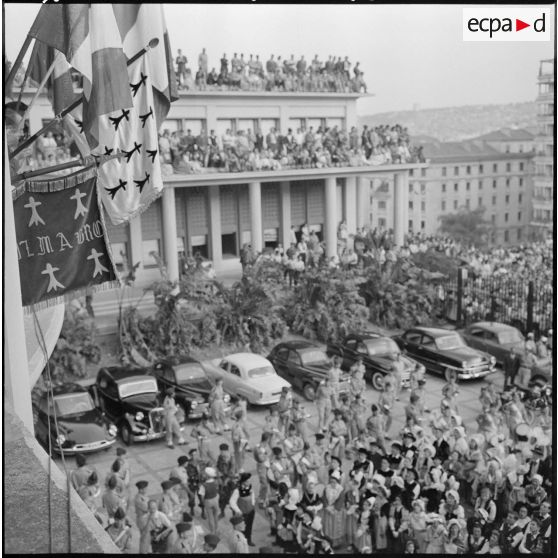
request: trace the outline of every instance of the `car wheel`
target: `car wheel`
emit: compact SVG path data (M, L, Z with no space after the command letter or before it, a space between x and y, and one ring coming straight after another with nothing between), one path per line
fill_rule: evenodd
M315 389L312 385L308 384L305 384L303 388L303 394L306 399L310 401L314 401L315 399L316 394Z
M131 430L129 426L125 423L121 428L121 436L124 443L125 444L129 446L133 443Z
M381 391L384 389L385 380L384 379L384 375L380 372L375 372L372 376L371 383L374 389Z
M453 380L457 380L457 375L456 371L449 368L446 368L444 372L444 377L448 382L453 379Z

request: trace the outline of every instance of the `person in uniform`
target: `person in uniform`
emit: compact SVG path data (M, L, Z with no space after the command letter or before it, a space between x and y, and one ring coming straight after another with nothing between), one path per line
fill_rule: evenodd
M231 542L230 549L232 554L245 554L250 553L249 544L244 533L246 527L244 517L241 515L236 515L231 518L231 523L234 529L231 538Z
M225 414L223 396L224 398L223 380L218 378L209 395L208 402L210 406L211 417L215 427L215 433L219 434L224 430L229 430L230 428L227 424L225 418Z
M234 468L237 473L243 469L246 451L249 441L249 434L247 430L245 421L244 414L241 410L237 410L234 415L234 421L231 430L231 434L234 456Z
M173 533L173 525L169 518L162 512L158 510L158 506L156 500L150 500L148 503L148 513L142 516L140 525L139 525L141 536L149 541L147 553L165 553Z
M102 498L102 504L106 511L109 518L113 518L116 510L120 507L126 510L127 506L127 500L122 495L118 493L117 488L118 485L116 476L112 475L109 479L107 484L107 488Z
M339 356L334 356L332 360L331 366L328 372L329 384L331 388L332 392L332 403L334 408L337 408L339 405L339 381L341 376L340 361Z
M504 389L513 386L520 366L520 358L516 348L512 347L509 353L505 355L503 363L504 375Z
M290 420L292 401L292 395L291 391L289 387L283 387L281 393L279 401L277 405L279 414L279 430L282 435L286 436Z
M321 380L316 392L316 396L315 401L318 413L318 431L323 432L327 430L331 416L332 404L332 391L329 382L329 378L325 378Z
M179 423L176 416L178 408L174 398L175 392L174 388L168 388L166 392L166 396L164 400L163 405L165 412L166 438L168 447L174 449L173 438L173 434L177 437L179 446L186 443L181 432Z
M219 504L219 485L217 481L217 471L212 467L207 467L204 472L206 479L200 488L200 492L203 498L203 504L208 523L209 529L211 533L216 533L218 528Z
M229 502L231 508L235 514L243 518L245 528L243 531L249 546L254 546L251 538L252 534L252 530L255 514L255 499L251 484L248 482L251 477L251 473L241 473L238 483L231 495Z
M79 453L75 455L78 468L72 472L70 477L72 485L77 492L81 488L79 487L86 486L91 473L95 471L95 469L87 464L86 457L82 454Z
M219 518L224 517L224 510L228 503L234 484L233 480L235 472L234 469L234 462L230 452L229 445L223 442L219 447L220 452L217 459L216 468L218 476L219 488L219 503L220 513Z
M176 487L181 481L175 479L164 481L160 484L163 490L159 504L159 510L163 512L172 521L177 521L184 508L176 491Z
M203 499L200 493L201 475L201 463L199 457L199 453L196 448L192 448L189 452L189 459L186 465L188 503L191 515L194 515L194 510L196 503L196 497L198 500L199 506L201 510L201 515L202 519L206 519L205 510L203 503Z
M204 536L204 544L202 548L202 552L207 554L215 552L215 550L220 542L220 538L216 535L211 533Z
M138 490L138 492L134 500L134 506L136 514L136 526L139 528L148 513L148 506L149 500L147 496L147 491L148 481L141 480L135 483ZM149 538L144 536L144 532L140 531L140 542L139 551L141 555L149 552L150 544Z
M178 537L171 550L171 554L193 554L194 552L190 544L188 537L188 533L192 527L191 523L180 522L176 524L176 529Z
M262 508L266 508L267 499L269 490L269 486L267 474L270 466L271 449L269 442L271 435L269 432L263 432L262 434L260 443L256 446L253 454L256 462L256 471L258 476L259 484L258 504Z
M186 455L180 455L177 460L177 466L172 469L169 475L169 480L176 479L179 483L178 487L180 500L185 502L188 491L188 477L186 468L188 463L189 459Z
M127 520L125 511L119 507L114 514L114 522L107 527L106 531L122 553L130 553L132 540L131 526Z

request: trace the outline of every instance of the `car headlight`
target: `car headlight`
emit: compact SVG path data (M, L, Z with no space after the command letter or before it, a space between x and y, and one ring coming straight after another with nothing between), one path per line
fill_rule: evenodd
M117 435L117 429L116 425L112 424L110 424L108 428L108 431L109 435L113 436L113 437Z
M462 368L466 369L468 366L468 362L466 361L464 361L461 363L462 367Z
M139 411L141 412L137 412L135 416L135 420L139 422L139 421L143 420L144 416L145 416L143 412Z
M190 409L194 409L197 408L198 404L198 402L196 401L192 401L190 407L192 408Z
M224 394L223 399L224 403L227 403L227 405L230 401L230 395L228 394Z
M490 359L491 364L495 364L496 362L496 358L493 356L491 356Z
M64 435L63 434L59 434L56 440L58 445L61 446L66 442L66 439Z

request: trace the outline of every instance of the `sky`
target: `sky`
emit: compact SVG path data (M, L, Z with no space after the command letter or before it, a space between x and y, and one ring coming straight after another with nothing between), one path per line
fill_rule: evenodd
M463 42L462 37L462 8L467 5L350 5L261 5L256 2L252 4L165 4L166 21L173 50L180 48L195 67L202 48L206 48L210 66L219 69L219 60L225 51L231 59L234 52L258 55L265 62L271 53L285 57L305 55L307 60L317 55L322 62L330 55L349 57L353 64L359 60L371 97L359 99L356 110L360 116L394 110L533 101L537 94L537 77L539 60L554 57L554 42ZM34 4L5 4L5 48L9 60L14 61L40 5ZM553 11L551 36L555 36Z

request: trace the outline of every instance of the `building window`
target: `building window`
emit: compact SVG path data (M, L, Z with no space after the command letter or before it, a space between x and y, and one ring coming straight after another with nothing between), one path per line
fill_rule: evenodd
M424 169L421 169L421 177L426 177L426 169L422 168Z
M447 176L447 171L446 167L442 167L442 176L445 176L443 177Z
M414 169L410 169L409 171L409 175L411 178L414 174Z
M507 162L509 163L506 163L506 172L511 172L511 163Z
M478 199L478 207L482 207L483 203L482 204L482 199L480 196Z
M467 182L466 185L466 191L470 191L470 182Z
M521 205L522 201L522 196L521 192L518 196L518 201Z
M524 164L525 163L521 162L519 164L519 171L523 171L524 169ZM519 150L522 151L522 150L523 149Z
M496 189L497 185L497 180L493 180L493 188Z
M457 210L458 208L458 201L456 200L455 199L453 204L454 210Z
M413 194L414 192L414 186L413 184L409 184L408 188L409 190L409 194Z
M408 223L408 227L409 231L413 231L413 220L409 220Z
M506 223L509 221L509 214L507 213L505 213L504 219Z
M454 183L454 191L457 192L458 192L458 183Z
M498 172L498 167L497 163L494 163L493 166L493 171L494 173Z
M478 189L481 190L482 190L483 186L483 182L484 181L480 180L478 182Z
M491 216L491 223L494 225L496 222L496 216L497 215L493 214Z
M421 194L425 194L426 190L426 186L423 182L420 186Z
M522 236L522 229L520 228L518 229L517 230L517 240L520 241Z
M408 204L408 206L409 210L413 210L413 201L409 201Z
M466 174L471 174L471 167L472 166L468 165L466 167Z
M520 212L518 212L517 217L518 222L521 222L522 213Z
M421 230L424 230L425 228L425 221L423 221L425 220L421 221Z
M523 186L523 178L519 178L519 185L520 187Z
M443 200L441 203L441 207L442 211L445 211L446 209L446 202Z
M422 201L421 204L421 210L423 213L426 209L426 205L424 201Z
M159 240L157 239L151 240L142 240L142 262L145 267L157 267L157 262L151 253L154 252L157 254L160 254Z
M458 176L459 174L459 167L455 166L457 167L454 167L454 176Z
M509 242L509 232L510 231L506 230L504 232L504 240L505 242Z
M497 198L498 197L494 196L492 198L492 205L496 205Z
M483 164L479 164L479 173L483 173L484 171L484 169Z
M470 199L466 199L466 204L465 204L467 209L471 208L470 207Z
M442 192L445 193L446 191L446 184L442 184Z
M509 194L508 196L507 194L505 197L505 203L508 204L509 204L510 198Z
M383 210L387 209L386 208L386 201L379 201L378 204L378 209Z
M510 185L510 179L506 179L506 187L509 187Z

